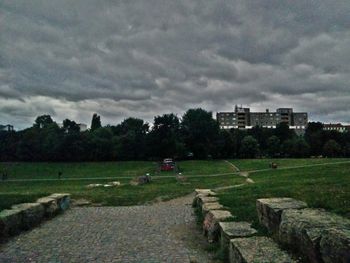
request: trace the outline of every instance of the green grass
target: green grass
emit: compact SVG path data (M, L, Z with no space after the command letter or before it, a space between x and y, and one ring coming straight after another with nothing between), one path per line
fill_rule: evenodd
M67 192L72 194L73 198L84 198L103 205L128 205L143 204L156 199L170 199L190 193L196 188L213 188L223 186L243 184L244 178L234 175L225 175L214 177L201 177L197 175L223 174L233 172L234 168L224 161L187 161L178 163L183 174L191 176L185 184L178 183L174 177L154 179L151 184L140 186L129 186L130 177L138 176L148 172L154 175L171 175L175 173L157 173L157 165L152 162L116 162L94 163L27 163L5 164L9 170L9 179L25 179L32 178L43 179L47 178L55 179L59 170L63 172L63 178L84 178L92 177L101 179L69 181L68 180L19 182L0 181L0 210L7 208L16 203L34 201L39 197L51 194L55 192ZM350 217L350 163L292 169L280 169L263 171L251 173L250 176L256 184L248 184L241 187L218 192L221 202L231 210L233 214L237 216L237 220L246 220L257 223L255 204L256 198L286 196L306 201L312 207L321 207L339 214ZM278 168L343 161L350 159L277 159ZM252 170L267 169L271 160L267 159L257 160L230 160L234 164L242 170L250 171ZM118 179L124 185L120 187L87 189L86 185L93 183L106 183L112 180L102 179L102 177L126 177Z
M129 180L120 180L123 186L112 188L101 188L87 189L86 185L92 183L105 183L109 182L105 180L87 181L57 181L53 183L45 181L41 182L4 182L0 183L0 210L8 207L12 204L18 201L22 202L27 201L33 201L40 196L44 196L57 192L66 192L71 193L73 198L84 198L96 203L100 203L104 205L129 205L142 204L153 200L158 197L166 200L181 196L192 192L196 188L206 188L222 186L232 184L240 183L242 179L237 177L227 176L219 176L221 177L199 178L189 178L186 183L178 183L175 178L154 179L150 184L138 186L132 186L128 184Z
M237 220L243 220L252 222L257 226L256 203L256 199L260 198L279 197L290 197L305 201L311 207L324 208L328 210L344 216L350 218L350 163L338 164L323 166L307 167L288 170L272 170L254 173L249 176L254 180L255 184L247 184L239 188L219 192L220 202L230 210L237 218ZM308 160L301 160L298 162L295 160L283 160L289 167L292 162L298 165ZM258 163L254 161L255 169ZM247 165L246 170L251 170ZM328 162L329 160L323 160Z
M62 178L80 178L119 177L133 177L142 175L149 173L152 175L171 175L175 172L159 172L157 163L153 162L133 161L127 162L103 162L99 163L93 162L71 163L0 163L0 173L4 167L8 172L9 179L58 179L58 172L62 172ZM212 174L229 173L233 171L231 166L223 161L183 161L178 164L181 172L185 175L201 175Z
M327 163L347 161L349 161L349 159L341 158L333 158L329 159L325 158L321 159L314 158L312 159L240 159L228 160L235 165L242 171L250 171L264 169L268 169L271 162L276 162L279 168L288 167L308 165Z
M125 177L144 175L142 174L148 173L155 174L157 166L154 162L146 162L136 161L134 162L106 162L96 163L92 162L72 163L1 163L0 168L6 168L9 175L9 179L57 179L59 170L62 172L62 178L107 177L120 177L127 176Z
M199 161L184 161L179 163L180 172L184 175L202 175L215 174L219 174L230 173L235 172L235 170L232 166L225 162L221 160L217 160L209 161L197 160Z

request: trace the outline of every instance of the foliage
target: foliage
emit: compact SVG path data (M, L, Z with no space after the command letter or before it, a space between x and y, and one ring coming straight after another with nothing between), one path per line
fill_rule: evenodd
M91 126L91 131L93 131L97 129L102 127L101 123L100 116L95 113L94 113L92 117Z
M340 155L341 153L341 147L336 141L331 139L332 140L327 141L324 146L323 148L323 152L325 156L330 157L336 157Z
M245 158L254 158L258 155L259 151L259 147L258 142L254 137L249 135L249 136L244 137L242 141L241 146L240 152L242 157Z
M134 118L128 118L116 125L101 126L101 117L95 113L92 118L91 129L81 133L78 124L73 120L65 119L61 128L55 123L49 115L38 116L35 120L33 126L21 131L0 131L0 161L101 161L124 160L151 160L158 161L164 158L187 159L212 159L271 157L294 157L298 158L323 155L331 157L350 157L350 132L341 133L336 131L323 130L322 123L310 122L303 136L298 136L284 123L279 124L275 129L256 127L246 130L235 129L225 130L220 130L218 123L212 117L212 113L199 108L187 110L181 118L171 113L155 117L151 126L142 119Z

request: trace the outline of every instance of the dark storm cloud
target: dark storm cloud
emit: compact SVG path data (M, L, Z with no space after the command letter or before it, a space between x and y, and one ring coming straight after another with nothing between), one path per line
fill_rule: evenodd
M38 0L28 1L2 0L0 7L0 122L9 122L21 127L31 124L37 115L49 113L59 121L67 117L88 123L93 112L99 112L105 122L115 123L128 116L140 117L151 121L153 116L168 112L183 113L188 107L204 107L212 111L231 110L234 104L246 104L258 110L287 106L310 112L313 119L350 122L349 112L350 46L350 2L341 0L331 1L297 0L291 1L220 0L216 1L182 0L178 1L162 0L135 1L55 0L50 1Z

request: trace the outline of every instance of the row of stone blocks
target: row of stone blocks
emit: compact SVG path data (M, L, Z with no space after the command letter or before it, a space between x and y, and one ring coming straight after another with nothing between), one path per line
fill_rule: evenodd
M290 198L271 198L267 199L258 199L256 204L258 216L260 221L273 235L274 239L284 246L294 251L303 256L306 262L319 263L350 263L350 220L326 211L322 209L314 209L308 208L306 203Z
M61 193L57 193L46 197L40 198L34 203L25 203L14 205L9 209L4 210L0 212L0 239L5 238L9 236L17 234L24 230L28 230L37 225L45 219L50 218L68 209L70 205L70 194Z
M218 201L216 194L208 189L197 189L193 205L201 213L203 218L203 232L207 237L209 242L220 242L223 252L229 255L229 262L232 263L275 262L287 263L294 262L289 256L288 254L281 250L273 240L266 237L256 236L257 232L248 222L243 222L229 221L235 217L228 211L224 210L224 208Z

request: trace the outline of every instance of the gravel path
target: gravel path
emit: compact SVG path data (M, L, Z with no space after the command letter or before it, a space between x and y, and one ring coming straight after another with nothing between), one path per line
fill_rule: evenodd
M191 203L193 195L181 198L146 206L114 207L88 207L74 208L30 231L13 238L6 243L0 246L0 263L27 262L48 262L52 263L75 262L177 262L186 263L195 258L195 262L212 262L199 241L204 240L195 224Z

